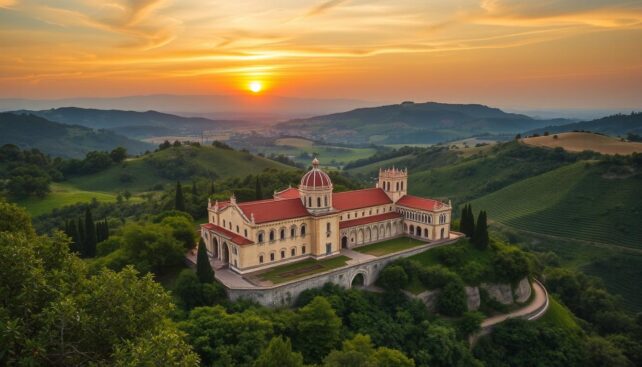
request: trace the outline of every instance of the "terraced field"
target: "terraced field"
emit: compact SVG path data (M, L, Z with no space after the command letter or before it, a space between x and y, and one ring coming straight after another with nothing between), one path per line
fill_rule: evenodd
M474 201L473 208L488 210L489 219L521 230L587 241L642 249L642 226L639 219L642 212L642 196L639 191L642 186L642 175L625 178L613 179L603 178L596 167L587 167L586 163L578 162L516 183Z

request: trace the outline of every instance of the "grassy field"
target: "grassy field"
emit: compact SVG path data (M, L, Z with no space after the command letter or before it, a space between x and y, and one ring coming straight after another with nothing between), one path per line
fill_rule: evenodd
M95 174L77 177L70 179L69 183L77 188L90 191L119 192L126 190L133 192L140 192L149 191L159 184L175 183L176 179L172 179L159 168L155 167L149 160L153 160L169 167L165 170L173 170L183 168L188 164L194 172L182 181L199 176L203 177L224 178L237 176L241 177L250 174L260 172L267 168L288 169L294 169L289 166L243 152L224 149L208 146L197 148L189 146L184 146L179 148L172 148L156 152L148 156L128 160L122 164ZM131 181L123 180L124 175L131 177Z
M543 317L534 322L539 323L547 324L565 329L577 331L581 330L580 326L577 323L572 313L564 306L558 302L552 295L549 299L549 307Z
M403 156L397 157L381 161L358 167L352 168L346 170L349 174L360 175L373 175L377 174L380 168L384 168L395 166L399 167L399 163L413 158L413 155L405 155Z
M550 148L560 147L568 151L575 152L590 150L604 154L614 154L627 155L636 152L642 152L642 143L638 142L630 142L607 136L592 133L576 132L569 132L567 133L561 133L554 135L543 136L526 138L522 139L525 144Z
M258 152L268 155L273 154L282 154L292 158L295 162L309 165L313 156L317 156L322 166L327 167L338 168L352 161L369 157L377 151L373 148L361 148L343 147L317 144L310 140L302 138L281 138L276 140L274 146L260 146L253 148Z
M625 178L609 179L603 177L597 168L579 162L516 183L472 202L474 208L487 210L489 219L518 229L550 235L636 248L642 248L642 228L639 217L642 212L642 196L639 191L642 186L642 175Z
M419 246L424 244L427 242L405 237L392 239L356 248L354 248L354 251L375 256L381 256L395 252L405 250Z
M257 274L258 278L264 281L269 281L275 284L281 283L308 276L314 274L323 272L340 267L345 265L349 258L345 256L337 256L331 258L322 260L308 259L294 263L278 266L263 273Z
M116 200L116 195L112 193L80 190L72 185L65 183L53 183L51 186L51 192L43 198L30 198L18 201L17 204L26 208L33 217L50 212L56 208L81 202L89 202L94 198L99 201L108 202L112 202Z

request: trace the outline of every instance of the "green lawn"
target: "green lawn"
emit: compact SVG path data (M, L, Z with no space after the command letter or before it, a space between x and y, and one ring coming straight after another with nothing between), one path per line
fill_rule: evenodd
M289 264L278 266L263 273L257 275L262 281L270 281L274 284L282 283L314 274L323 272L344 266L350 258L343 256L338 256L321 260L309 259Z
M552 295L549 299L549 307L544 316L535 321L538 323L543 323L562 328L572 330L579 331L580 328L575 319L572 313L564 306L558 302Z
M51 192L43 198L30 198L18 201L17 204L26 208L33 217L50 212L54 209L64 206L75 204L79 202L89 202L94 198L99 201L112 202L116 200L116 195L111 193L81 190L67 183L53 183L51 186Z
M402 251L422 245L428 243L425 241L421 241L407 237L401 237L393 239L356 248L352 250L362 253L377 256L381 256L396 252Z

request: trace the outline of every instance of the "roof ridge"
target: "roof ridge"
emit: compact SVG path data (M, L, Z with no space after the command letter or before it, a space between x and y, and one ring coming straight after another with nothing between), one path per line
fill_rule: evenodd
M378 187L369 187L371 188L366 188L353 190L338 192L332 194L334 195L343 194L356 192L370 190L379 190L383 191L384 190Z

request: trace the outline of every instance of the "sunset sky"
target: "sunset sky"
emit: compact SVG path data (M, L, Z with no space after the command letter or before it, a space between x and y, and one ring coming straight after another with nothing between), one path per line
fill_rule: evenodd
M251 81L263 83L260 93L311 98L351 98L395 103L402 100L483 103L502 107L525 108L642 108L642 1L604 0L531 1L503 0L404 0L388 1L218 0L64 0L48 1L0 0L0 98L58 98L169 93L174 94L248 94Z

